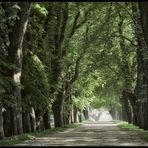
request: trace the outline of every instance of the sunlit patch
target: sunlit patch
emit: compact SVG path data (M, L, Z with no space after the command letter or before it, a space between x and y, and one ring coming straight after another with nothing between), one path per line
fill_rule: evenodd
M13 75L15 82L20 82L21 72L17 72L19 73L14 74L14 77Z
M113 120L109 112L108 111L104 111L103 113L102 111L101 117L100 115L99 121L112 121Z
M109 112L110 111L105 111L94 109L92 110L90 110L89 113L89 117L88 121L94 121L92 122L100 121L98 122L103 121L113 121L113 120Z

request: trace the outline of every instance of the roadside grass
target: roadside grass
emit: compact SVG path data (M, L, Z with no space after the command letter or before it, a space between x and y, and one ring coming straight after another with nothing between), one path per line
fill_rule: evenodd
M132 124L130 124L127 122L120 122L119 124L118 122L118 126L121 130L128 131L135 131L140 138L148 142L148 130L146 130L139 128L139 127Z
M82 125L83 124L80 123L76 124L64 125L63 127L57 128L48 129L41 132L35 132L23 134L9 137L5 137L1 140L0 141L0 146L11 146L22 142L26 140L33 140L37 138L38 137L39 137L52 134L60 132L63 132L69 128L76 128Z
M148 131L142 131L144 132L139 132L138 135L140 138L148 142Z
M138 131L136 130L141 131L144 130L139 128L139 127L132 124L130 124L127 122L122 121L118 123L118 127L123 130L124 130L128 131L126 130L131 131Z

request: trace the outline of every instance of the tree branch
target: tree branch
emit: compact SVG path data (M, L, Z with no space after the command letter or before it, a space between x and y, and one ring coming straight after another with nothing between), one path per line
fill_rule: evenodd
M80 4L76 3L77 9L77 13L75 17L74 21L71 32L70 33L68 36L68 38L71 38L73 35L75 31L78 20L79 16L80 16L80 12L79 5Z
M84 17L83 21L81 21L78 25L77 22L78 24L78 19L80 16L80 12L78 3L77 2L77 7L78 11L75 17L74 22L71 33L70 34L68 37L69 38L71 38L76 30L82 26L87 20L88 15L90 11L91 11L97 7L97 5L95 5L87 10L84 15Z
M82 59L83 55L81 55L77 58L75 66L75 73L73 77L70 81L70 85L71 84L76 81L76 80L78 77L79 72L79 68L80 60Z
M116 37L121 37L121 35L114 34L117 32L113 32L109 37L105 43L104 47L105 47L110 39ZM137 47L137 44L133 43L133 41L125 36L123 34L122 37L128 41L135 47Z
M79 72L79 68L80 60L82 59L84 54L85 54L86 50L85 45L87 46L87 44L86 44L88 40L87 36L88 32L88 26L86 26L85 40L85 43L83 51L77 59L76 62L75 68L75 72L73 78L70 80L70 84L74 83L78 77Z
M61 45L64 39L64 35L67 23L68 17L68 4L69 3L65 2L65 6L63 10L62 11L63 16L62 23L61 32L59 42Z
M94 5L94 6L90 8L85 12L84 16L84 20L83 21L76 25L76 29L80 28L87 20L87 17L90 11L91 11L96 7L98 6L96 5Z

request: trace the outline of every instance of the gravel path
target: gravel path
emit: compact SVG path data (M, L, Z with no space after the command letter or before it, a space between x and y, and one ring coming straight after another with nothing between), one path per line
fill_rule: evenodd
M69 129L63 132L59 132L54 134L42 137L37 138L34 140L29 140L24 142L20 144L16 144L16 146L148 146L148 142L146 142L142 140L137 136L135 132L129 131L121 131L117 126L117 124L112 121L107 121L103 122L86 122L81 126L77 128L71 129Z

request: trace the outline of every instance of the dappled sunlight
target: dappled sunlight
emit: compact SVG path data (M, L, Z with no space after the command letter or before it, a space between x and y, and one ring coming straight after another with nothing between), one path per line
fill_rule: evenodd
M19 146L65 146L119 146L117 145L124 146L128 145L133 146L142 146L147 145L148 147L148 143L146 143L144 142L135 135L132 133L128 133L125 131L120 131L116 123L115 125L113 121L95 121L97 122L92 121L88 121L88 123L85 123L81 126L75 129L67 129L66 132L64 131L57 133L49 135L42 137L36 138L36 139L29 142L29 141L24 142L23 144L19 144Z
M1 45L0 57L0 145L12 145L23 142L20 146L85 146L120 145L124 146L129 145L143 146L148 144L140 139L141 138L148 141L148 135L141 137L138 132L148 130L148 116L147 103L142 103L148 100L148 50L148 3L142 2L133 3L121 2L113 3L79 2L65 2L59 3L55 2L51 3L39 2L34 3L30 2L19 2L12 3L6 2L0 4L0 15L1 19L0 30L0 47ZM126 121L129 125L123 124L118 124L121 121ZM23 140L30 139L26 141Z

